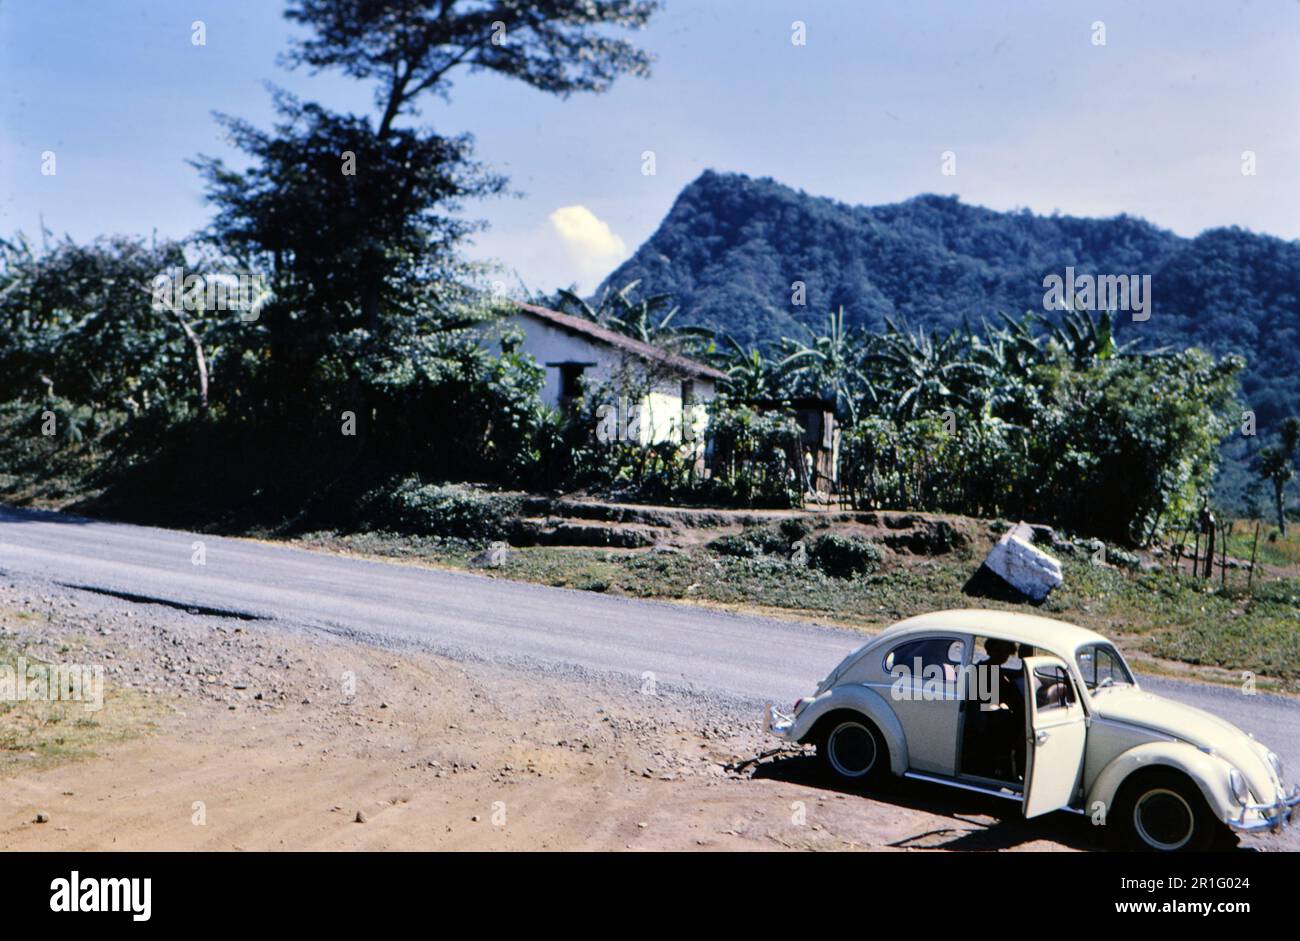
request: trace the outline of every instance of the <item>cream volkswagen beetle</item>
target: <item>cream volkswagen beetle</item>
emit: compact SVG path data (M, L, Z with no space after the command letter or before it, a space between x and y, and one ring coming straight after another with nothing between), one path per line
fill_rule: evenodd
M1282 761L1260 742L1218 717L1141 690L1116 647L1101 634L1049 618L1001 611L957 610L921 615L895 624L845 658L808 698L797 700L790 715L767 706L766 730L790 742L813 744L829 772L846 781L873 782L892 775L938 783L1019 801L1027 818L1062 809L1085 814L1110 825L1128 847L1167 851L1209 848L1226 826L1243 831L1284 828L1292 822L1300 790L1285 791Z

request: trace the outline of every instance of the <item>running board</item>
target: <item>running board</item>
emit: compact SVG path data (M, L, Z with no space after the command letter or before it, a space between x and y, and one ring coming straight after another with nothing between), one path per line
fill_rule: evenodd
M1022 794L1009 791L1005 789L997 789L917 772L909 771L902 775L907 778L938 784L1001 798L1012 800L1018 802L1022 801Z
M903 777L933 783L1020 802L1024 799L1022 794L1004 789L996 789L947 778L909 771L904 773ZM1058 810L1086 816L1087 812L1080 808L1068 805L1057 809Z

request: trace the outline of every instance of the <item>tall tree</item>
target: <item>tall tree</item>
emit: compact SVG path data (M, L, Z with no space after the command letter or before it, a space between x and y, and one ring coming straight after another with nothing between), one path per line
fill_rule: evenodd
M273 373L269 401L291 409L321 375L358 375L358 361L414 322L428 330L438 326L467 271L457 260L456 247L475 226L453 214L466 199L499 193L505 182L471 160L469 140L399 128L381 140L367 118L337 114L282 94L276 97L281 120L271 134L240 120L220 116L238 147L253 158L248 168L238 172L211 158L198 161L217 211L212 234L232 250L261 256L274 278L275 300L262 312Z
M257 254L275 274L275 300L263 312L272 377L265 404L280 409L301 403L317 409L314 392L325 380L355 399L369 364L423 332L447 328L449 301L464 300L458 289L475 274L459 261L457 247L476 226L457 214L465 200L501 193L506 181L475 163L469 136L444 136L410 123L423 96L448 97L455 70L494 72L562 97L577 91L603 91L621 74L647 74L650 57L623 39L607 35L607 27L642 27L658 4L654 0L292 0L285 17L306 29L284 58L287 66L336 71L375 85L376 116L341 115L277 92L278 124L270 134L237 119L221 116L235 144L253 159L248 170L235 170L209 157L197 161L218 211L213 232L223 243Z
M607 26L635 29L644 27L659 5L658 0L294 0L286 12L286 18L309 29L310 36L295 43L287 57L288 65L340 70L351 77L376 82L376 103L382 110L377 130L381 138L389 134L397 117L412 110L417 99L427 91L447 97L454 70L487 71L517 79L545 92L566 96L574 92L603 92L622 74L649 75L651 57L626 40L601 32Z

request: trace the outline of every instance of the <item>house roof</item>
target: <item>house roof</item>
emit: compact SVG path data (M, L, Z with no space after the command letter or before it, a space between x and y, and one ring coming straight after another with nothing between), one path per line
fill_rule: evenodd
M515 302L521 313L573 334L623 350L642 359L663 364L678 373L717 381L727 379L727 375L719 370L699 362L670 352L609 329L586 319L535 305L519 302Z

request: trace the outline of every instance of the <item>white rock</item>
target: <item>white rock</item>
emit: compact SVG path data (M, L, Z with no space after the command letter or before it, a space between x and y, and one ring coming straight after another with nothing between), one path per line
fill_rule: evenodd
M477 566L499 568L506 562L509 556L509 545L503 541L491 542L488 548L471 559L471 564Z
M983 562L986 566L1024 595L1035 601L1042 601L1052 589L1060 585L1063 581L1061 567L1058 561L1017 536L1012 532L1007 532L995 545Z

